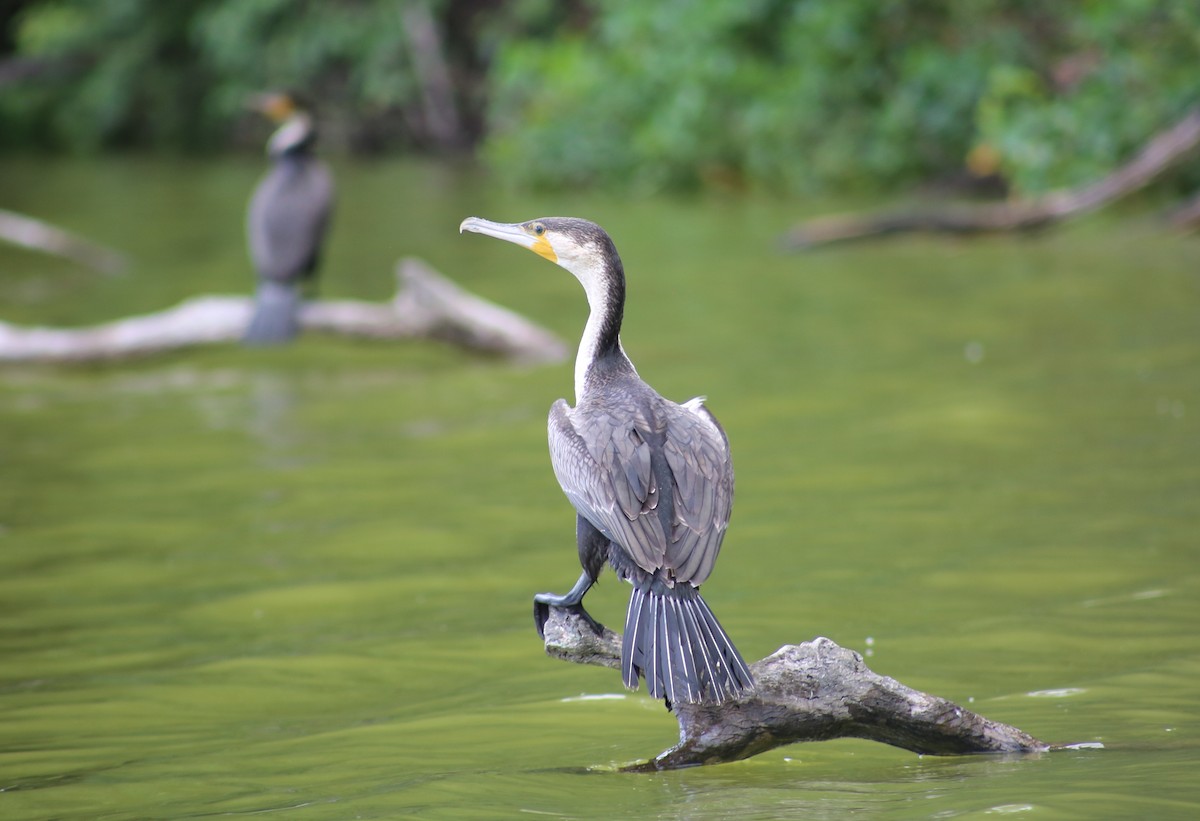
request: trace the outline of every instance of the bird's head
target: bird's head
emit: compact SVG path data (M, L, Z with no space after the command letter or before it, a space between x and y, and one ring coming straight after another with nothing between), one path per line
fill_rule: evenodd
M267 147L268 154L278 157L291 152L304 151L310 149L315 140L315 127L307 106L298 96L289 92L269 92L255 95L248 100L248 107L262 114L279 126L268 142Z
M584 288L590 311L581 341L575 368L575 390L577 401L585 394L589 369L598 356L617 355L627 362L619 340L625 301L625 278L622 264L610 236L595 223L578 218L546 217L519 223L499 223L471 216L460 224L460 233L468 231L505 240L529 249L572 273Z
M248 108L261 114L277 124L281 124L303 108L295 96L287 92L266 92L252 95L247 102Z
M552 217L541 218L519 223L500 223L470 216L460 224L460 233L470 231L514 243L528 249L568 270L590 291L591 283L614 273L623 275L620 260L611 238L601 227L592 222L578 218Z

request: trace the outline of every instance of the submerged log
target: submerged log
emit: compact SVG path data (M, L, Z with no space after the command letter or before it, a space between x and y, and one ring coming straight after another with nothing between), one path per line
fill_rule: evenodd
M117 252L97 244L43 221L7 210L0 209L0 239L28 249L63 257L103 273L118 274L128 266L125 258Z
M515 313L463 290L420 260L410 257L397 263L398 292L391 302L382 303L355 301L314 301L304 304L299 320L303 330L381 339L430 338L449 342L471 350L504 356L523 362L558 362L567 356L567 347L555 335ZM208 295L191 298L171 309L84 328L21 327L0 321L0 362L83 362L143 356L198 345L240 341L253 313L252 297Z
M821 217L799 225L783 238L786 249L797 250L835 243L866 239L902 232L932 232L965 235L1000 232L1030 231L1047 227L1062 220L1095 210L1143 188L1189 156L1200 144L1200 110L1193 110L1175 124L1152 137L1130 161L1098 181L1075 189L1052 192L1040 198L984 205L964 206L942 211L905 211Z
M822 637L801 644L784 646L770 656L750 665L756 680L756 690L742 698L717 705L677 704L674 710L681 730L679 743L650 760L624 768L635 773L737 761L790 743L847 738L874 740L921 754L952 755L979 753L1032 753L1048 751L1049 746L1015 727L992 721L945 699L923 693L869 670L860 655ZM620 668L621 636L606 628L599 636L578 612L553 607L544 629L545 651L553 657L570 662Z

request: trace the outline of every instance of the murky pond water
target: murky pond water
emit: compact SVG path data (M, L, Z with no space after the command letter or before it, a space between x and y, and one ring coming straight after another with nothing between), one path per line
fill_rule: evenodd
M732 197L687 201L513 195L470 171L407 163L340 165L341 201L321 287L324 296L387 298L396 257L417 254L469 289L528 315L574 342L587 308L568 274L514 247L455 232L464 215L513 220L557 212L592 217L613 233L631 280L624 344L645 378L673 399L704 393L730 433L739 480L733 523L706 595L748 659L821 634L865 652L873 669L1059 744L1102 742L1098 747L1026 757L927 758L864 741L789 746L737 764L649 776L617 775L612 766L655 754L675 741L676 723L658 704L622 690L617 673L547 660L531 624L531 593L566 588L577 574L571 511L551 475L543 431L549 403L572 392L570 364L523 368L429 343L384 345L311 337L286 350L206 349L114 366L0 368L0 814L7 818L177 818L271 814L287 818L978 818L1194 818L1200 809L1200 435L1200 240L1169 235L1143 215L1102 216L1038 237L951 241L915 238L789 257L776 252L775 237L811 205ZM121 159L97 163L7 160L0 164L0 206L47 218L128 252L136 263L124 278L104 278L71 265L0 245L0 319L74 326L167 307L195 293L250 290L241 231L243 203L260 167L250 159L201 163ZM589 597L591 613L619 623L627 593L609 575Z

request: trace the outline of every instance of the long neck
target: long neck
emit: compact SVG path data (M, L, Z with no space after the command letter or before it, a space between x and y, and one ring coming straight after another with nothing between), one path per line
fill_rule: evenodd
M310 116L302 112L295 113L277 129L268 142L268 154L276 159L306 154L310 150L315 137L314 127Z
M595 361L611 358L622 360L632 367L620 344L620 336L625 300L625 281L623 268L619 259L614 257L608 259L600 266L578 277L584 286L590 309L589 316L580 341L575 364L575 384L576 404L583 399L588 387L588 373Z

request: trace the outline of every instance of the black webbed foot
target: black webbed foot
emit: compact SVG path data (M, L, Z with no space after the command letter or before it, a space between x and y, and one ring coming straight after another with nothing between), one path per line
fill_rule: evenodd
M539 634L544 640L544 626L549 617L550 607L561 607L577 613L588 622L589 626L599 635L603 633L603 626L594 620L584 609L581 603L585 594L596 581L585 571L579 578L571 590L565 594L539 593L534 595L534 620Z
M546 594L540 594L534 597L534 615L535 625L540 636L544 641L544 626L550 615L551 607L560 608L577 615L585 621L597 636L603 635L605 627L593 618L584 608L581 603L573 604L564 604L558 601L545 601Z

